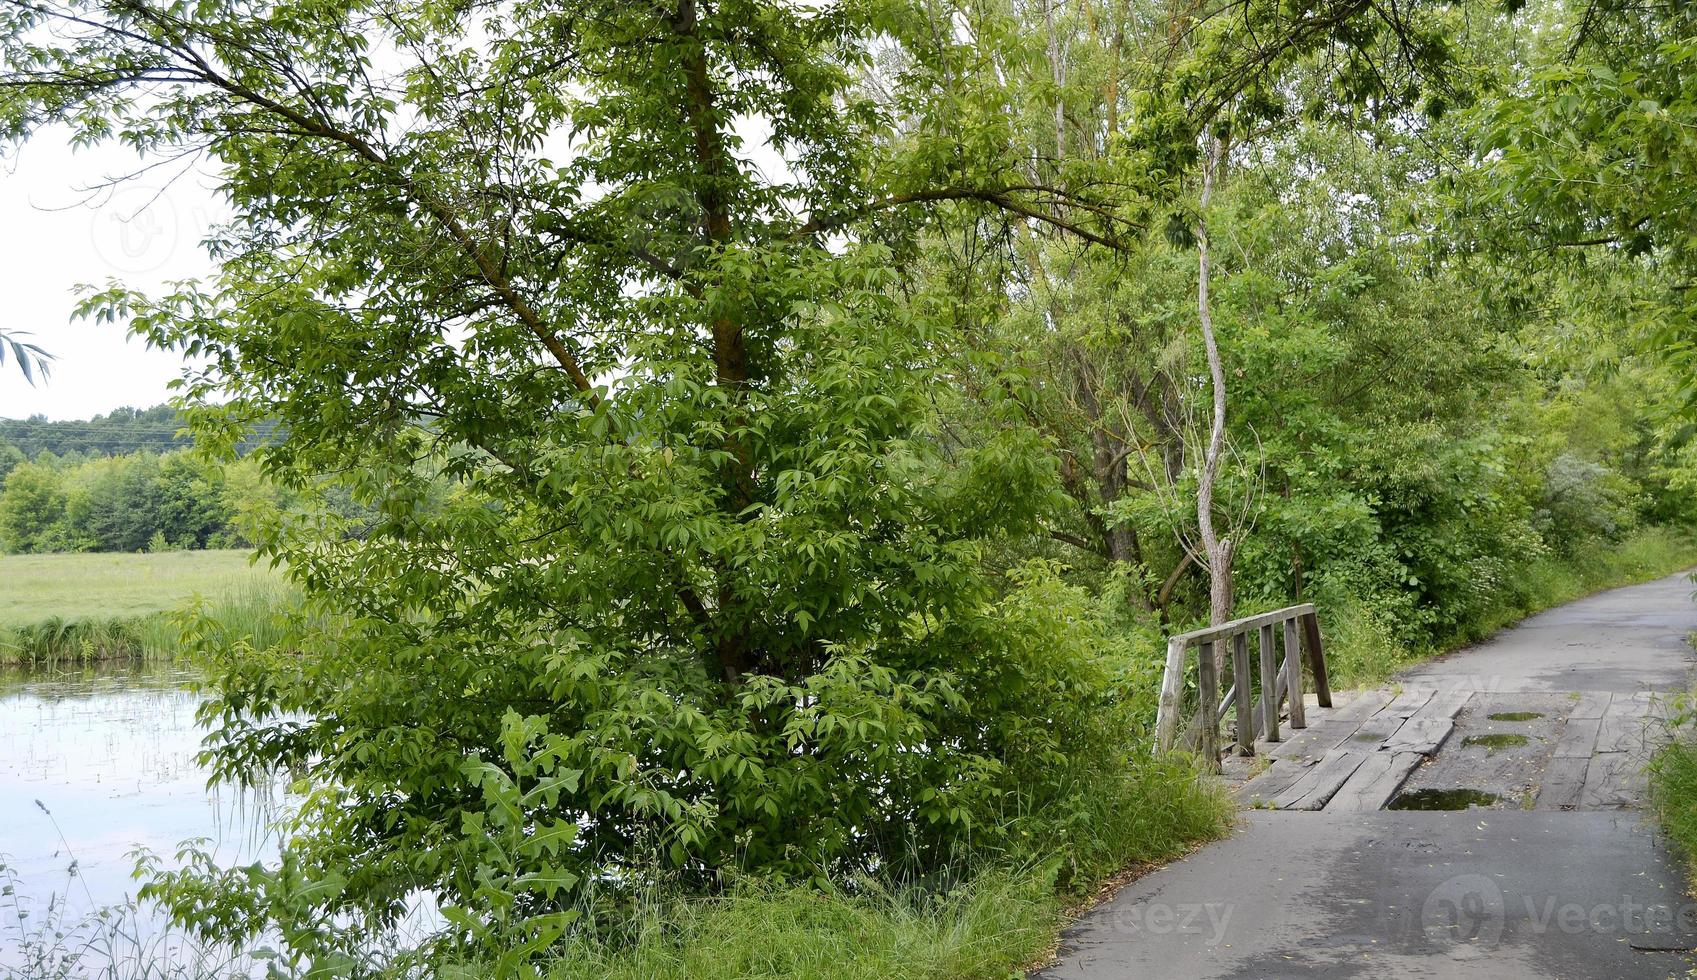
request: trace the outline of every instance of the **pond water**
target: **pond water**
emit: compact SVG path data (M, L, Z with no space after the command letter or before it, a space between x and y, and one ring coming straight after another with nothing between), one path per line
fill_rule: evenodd
M0 893L11 884L11 894L0 894L0 974L15 961L32 930L39 941L44 922L76 927L99 909L122 905L134 896L138 883L131 878L136 847L148 848L172 863L179 842L205 837L205 848L227 864L244 863L275 853L268 825L279 812L280 790L238 792L231 788L208 789L206 770L195 761L202 733L194 719L201 697L186 687L193 676L181 668L102 665L49 672L0 673L0 862ZM142 910L129 927L145 933L158 928L157 918Z

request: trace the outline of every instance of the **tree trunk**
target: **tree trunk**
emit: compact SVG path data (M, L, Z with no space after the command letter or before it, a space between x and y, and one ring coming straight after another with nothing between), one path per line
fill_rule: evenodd
M702 180L695 193L706 240L715 249L726 247L733 238L731 213L719 181L735 168L726 145L717 100L705 54L700 44L691 44L681 62L687 100L683 107L692 137ZM709 328L716 383L727 393L733 415L731 431L724 436L725 460L718 473L726 491L726 509L733 514L742 514L755 500L752 453L737 429L750 375L746 342L742 325L724 309L714 310ZM739 616L735 616L734 570L721 565L716 571L719 581L711 618L715 654L723 679L733 686L758 666ZM697 0L680 0L672 25L679 36L696 41Z
M1051 66L1053 82L1055 86L1053 112L1056 150L1055 157L1058 167L1066 156L1065 111L1063 93L1065 78L1064 54L1056 28L1054 13L1055 0L1044 0L1042 9L1048 38L1047 51Z
M1210 246L1207 227L1207 215L1218 170L1222 163L1225 148L1223 139L1211 136L1204 164L1198 221L1199 277L1197 296L1199 318L1206 350L1212 398L1212 422L1197 491L1197 513L1200 535L1210 577L1210 623L1216 625L1230 620L1233 605L1232 572L1234 541L1218 537L1213 518L1215 485L1225 440L1226 398L1224 371L1213 328L1209 295L1210 269Z

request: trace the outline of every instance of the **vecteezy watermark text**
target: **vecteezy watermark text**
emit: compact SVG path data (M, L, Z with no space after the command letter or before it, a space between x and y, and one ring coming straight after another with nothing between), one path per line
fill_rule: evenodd
M1117 910L1114 914L1114 925L1121 931L1154 935L1199 935L1207 945L1214 946L1223 942L1233 911L1233 903L1219 902L1170 903L1154 902L1140 902Z

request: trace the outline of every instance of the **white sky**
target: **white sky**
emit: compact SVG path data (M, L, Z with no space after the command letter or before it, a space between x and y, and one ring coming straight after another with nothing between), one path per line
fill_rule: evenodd
M181 175L183 164L159 165L112 188L100 185L141 170L142 160L118 144L71 150L66 129L40 131L18 152L0 158L0 328L22 333L54 355L49 378L30 387L10 359L0 370L0 418L22 418L39 413L55 420L87 418L122 406L147 407L169 400L168 382L181 375L183 361L174 353L148 349L141 341L127 338L126 326L71 319L79 283L103 287L110 279L145 292L159 292L171 281L209 277L215 270L200 244L208 229L228 213L204 172ZM764 119L743 117L734 126L745 141L741 153L771 181L789 178L788 165L769 144L770 124Z
M121 146L105 146L72 151L62 130L41 131L19 152L0 159L0 328L34 334L29 338L55 355L49 378L30 387L9 358L0 372L0 418L20 418L39 413L54 419L79 419L123 406L148 407L168 400L167 383L181 373L182 361L176 354L148 349L141 341L127 339L125 326L71 320L78 283L102 286L112 279L151 292L168 281L209 276L212 268L199 242L223 210L206 176L192 173L173 181L182 165L153 169L116 189L90 195L89 188L138 169L137 155Z

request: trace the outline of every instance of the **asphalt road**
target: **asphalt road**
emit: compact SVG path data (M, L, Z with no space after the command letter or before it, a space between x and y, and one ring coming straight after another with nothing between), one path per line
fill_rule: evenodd
M1612 590L1537 614L1477 645L1438 658L1402 674L1409 683L1443 687L1456 683L1479 691L1612 692L1685 690L1697 659L1687 639L1697 628L1697 604L1692 603L1692 583L1684 573L1637 586Z
M1647 814L1634 810L1574 811L1477 810L1449 812L1245 812L1239 833L1132 883L1068 930L1055 964L1033 975L1044 980L1118 980L1122 978L1622 978L1686 976L1697 962L1697 903L1687 896L1683 863L1661 842ZM1691 583L1682 575L1599 595L1536 616L1490 640L1410 671L1409 683L1461 684L1481 690L1533 692L1676 690L1686 687L1696 660L1686 638L1697 626Z

